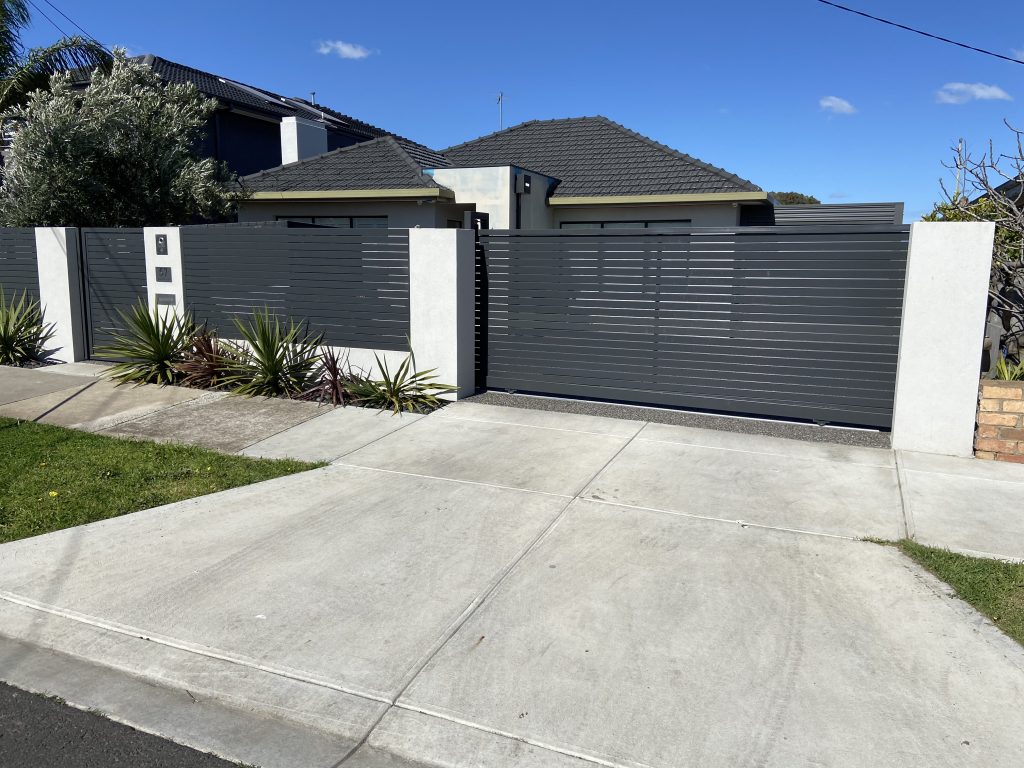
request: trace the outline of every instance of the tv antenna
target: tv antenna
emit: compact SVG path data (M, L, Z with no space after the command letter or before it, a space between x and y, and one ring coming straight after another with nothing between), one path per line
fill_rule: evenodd
M503 92L499 92L497 97L497 101L499 116L499 130L503 130L503 108L504 96Z

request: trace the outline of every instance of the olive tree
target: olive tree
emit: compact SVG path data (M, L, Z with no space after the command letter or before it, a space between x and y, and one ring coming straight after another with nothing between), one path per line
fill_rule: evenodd
M163 225L222 219L230 213L238 193L225 165L197 154L208 119L216 108L216 101L204 97L193 84L164 84L151 68L117 52L109 72L97 69L88 88L75 88L68 72L52 75L49 91L35 90L24 106L12 107L1 115L6 125L13 125L15 133L7 156L0 193L0 223L6 226L127 226Z

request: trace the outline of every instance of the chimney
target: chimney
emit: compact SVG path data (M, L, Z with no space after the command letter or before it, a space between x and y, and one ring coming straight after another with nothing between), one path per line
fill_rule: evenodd
M292 116L282 118L280 127L282 166L327 152L327 132L324 124Z

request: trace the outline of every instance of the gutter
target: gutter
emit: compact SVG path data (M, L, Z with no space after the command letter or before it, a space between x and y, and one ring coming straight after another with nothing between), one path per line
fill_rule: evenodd
M769 198L767 192L737 192L735 193L706 193L650 195L617 195L578 197L563 197L553 196L547 201L550 206L584 206L695 203L746 202L767 202Z
M332 200L353 200L370 199L374 200L391 199L419 199L440 198L454 200L454 192L446 188L416 188L412 189L381 189L347 190L289 191L267 191L253 192L243 202L259 201Z

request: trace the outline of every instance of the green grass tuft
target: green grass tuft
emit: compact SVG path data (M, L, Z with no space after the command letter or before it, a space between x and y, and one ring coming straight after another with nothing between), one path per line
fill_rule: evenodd
M269 460L221 454L196 447L135 441L90 434L60 427L0 418L0 543L58 530L323 466L324 465L291 460Z
M969 556L923 545L910 540L902 540L897 545L901 551L954 589L959 597L992 620L1002 631L1024 645L1024 564Z

